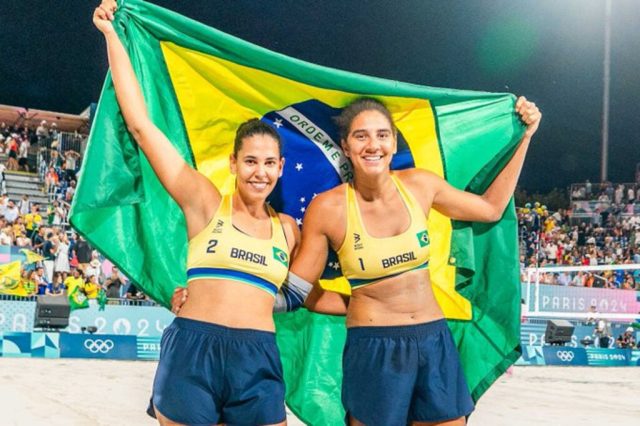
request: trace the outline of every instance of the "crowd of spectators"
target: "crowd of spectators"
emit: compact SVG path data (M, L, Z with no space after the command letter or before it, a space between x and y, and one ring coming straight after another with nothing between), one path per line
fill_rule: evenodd
M12 126L0 122L0 150L6 154L6 164L0 162L0 171L2 175L2 186L0 190L0 246L14 246L30 250L44 257L43 261L23 265L20 275L24 288L32 290L33 294L70 295L77 289L89 299L97 298L102 289L108 298L123 298L141 300L147 298L115 267L102 269L102 255L90 247L88 243L68 228L68 212L75 193L77 176L81 161L81 154L68 146L63 150L63 138L55 123L49 124L42 120L36 128ZM12 200L7 195L4 170L37 172L43 185L43 192L48 195L49 202L46 206L30 201L28 194Z
M620 334L616 340L616 347L620 349L631 349L636 348L640 349L640 342L637 343L636 347L635 330L633 327L628 327L624 332Z
M44 192L48 194L50 199L61 199L69 203L71 202L75 193L78 165L81 155L75 151L71 150L60 153L56 149L51 149L49 153L50 158L48 162L45 159L45 155L41 156L40 163L38 170L41 179L44 183Z
M67 217L69 204L61 200L53 200L42 213L39 204L30 201L28 195L24 195L17 203L9 199L6 194L0 194L0 246L13 246L30 250L44 257L43 261L33 264L24 264L20 274L24 288L32 289L33 294L68 295L77 288L89 299L96 298L102 288L108 298L145 299L145 295L132 284L114 267L108 274L104 273L100 254L91 248L83 238L68 230Z
M640 328L640 323L636 322L629 325L623 332L619 334L618 338L614 342L612 331L612 323L597 311L597 303L593 302L589 308L584 325L592 325L594 328L591 336L587 336L581 342L584 346L588 346L592 345L597 348L604 348L615 347L621 349L629 349L640 348L635 338L636 328Z
M75 150L63 146L62 139L63 132L58 131L56 123L49 124L45 121L41 121L37 128L33 129L29 127L9 126L5 122L0 122L0 150L7 155L7 163L0 165L0 173L5 170L14 171L37 172L41 180L44 184L43 191L49 195L51 199L60 199L70 203L74 195L78 172L81 161L81 154ZM4 173L2 177L3 189L5 184ZM30 161L30 152L34 160Z
M55 228L63 234L67 224L68 204L58 200L51 201L42 212L40 205L30 201L28 195L24 195L17 203L10 199L3 193L0 197L0 245L11 246L39 248L38 241L40 234L46 230Z
M54 259L49 258L35 268L24 270L22 279L33 284L33 293L39 295L68 296L80 291L88 300L97 299L103 290L106 298L113 299L123 298L137 300L143 300L147 297L123 276L115 265L108 274L104 274L97 252L93 250L91 261L87 264L73 264L77 257L71 257L68 268L64 265L68 262L63 259L60 268L60 257L56 255ZM52 277L47 276L52 267L53 272ZM56 251L55 245L52 245L52 250ZM83 241L77 241L81 246Z
M28 172L30 168L28 162L29 151L32 145L38 143L37 129L33 129L29 127L15 126L10 126L3 122L0 122L0 150L7 155L8 159L6 165L6 169L11 171L18 170L22 170Z
M571 201L594 201L604 203L610 203L620 207L632 203L640 203L640 192L638 192L640 185L636 183L618 184L614 184L609 182L600 184L592 184L588 179L585 183L572 185L571 192Z
M555 212L550 212L538 203L527 203L524 208L518 209L521 267L561 265L562 266L588 266L636 264L640 263L640 216L624 214L624 210L600 212L593 220L572 220L571 210L559 209ZM538 278L541 283L571 286L579 286L636 290L640 290L640 271L611 270L600 273L590 272L569 273L565 272L543 274ZM617 192L623 189L618 187Z
M73 232L68 232L57 226L50 226L46 224L39 226L35 225L28 239L32 243L22 246L42 256L44 260L31 264L25 265L21 271L21 279L23 287L32 289L33 294L42 295L71 295L77 289L88 299L96 299L103 289L107 298L122 298L143 300L147 297L140 291L121 274L117 267L112 265L106 274L103 265L103 260L99 253L91 247L87 241ZM0 236L2 239L6 229L17 225L7 225ZM0 223L7 224L6 218L0 218Z

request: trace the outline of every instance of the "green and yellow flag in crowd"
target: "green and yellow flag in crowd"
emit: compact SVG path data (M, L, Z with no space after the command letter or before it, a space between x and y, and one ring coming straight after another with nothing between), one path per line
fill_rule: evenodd
M25 264L29 265L30 264L42 261L44 260L44 257L28 249L21 249L20 251L25 257Z
M35 292L35 285L27 281L23 282L21 278L21 261L17 260L0 266L0 294L5 294L17 296L32 296Z
M69 292L67 296L69 301L71 311L72 310L89 308L89 300L86 295L82 290L82 286L74 286Z
M22 279L21 275L23 264L21 260L17 260L1 265L0 266L0 294L5 294L23 297L31 296L37 293L37 286L34 282ZM24 265L30 265L36 262L43 260L43 257L28 249L23 249L19 251L24 254L25 258Z
M140 0L124 0L116 15L115 26L128 51L153 122L167 135L187 162L211 179L225 193L234 189L228 163L236 127L254 116L275 126L283 138L286 162L283 176L269 200L276 209L291 215L301 223L304 210L313 196L351 178L351 165L341 151L337 129L332 119L351 101L364 95L379 98L390 108L399 131L399 146L391 168L421 167L437 173L457 188L482 193L513 153L525 129L513 112L513 95L432 88L364 76L314 65L275 53ZM126 128L119 110L110 76L106 77L71 215L71 223L151 297L168 307L173 288L186 282L187 235L184 218L177 204L166 193ZM428 216L432 247L430 271L436 296L445 313L458 346L470 389L476 401L519 355L519 313L520 305L515 211L511 203L500 222L489 224L454 222L434 211ZM296 414L310 425L341 424L343 413L340 401L341 355L345 336L344 319L301 311L275 316L287 384L287 403ZM335 254L330 254L322 283L326 288L347 293Z

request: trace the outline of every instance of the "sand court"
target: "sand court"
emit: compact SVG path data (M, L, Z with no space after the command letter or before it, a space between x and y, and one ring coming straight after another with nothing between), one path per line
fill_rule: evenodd
M157 423L144 413L150 393L157 362L19 358L0 358L0 405L2 425L153 425ZM512 375L504 375L482 398L469 422L469 426L512 426L566 425L597 426L608 424L618 426L629 426L640 424L640 368L634 367L597 368L591 367L548 367L515 367ZM304 425L291 414L287 423L292 426Z

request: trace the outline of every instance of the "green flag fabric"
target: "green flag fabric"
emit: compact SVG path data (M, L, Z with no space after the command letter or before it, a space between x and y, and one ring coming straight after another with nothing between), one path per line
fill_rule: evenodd
M346 104L363 95L378 98L388 106L398 128L398 152L393 158L392 169L418 167L434 171L456 187L478 193L484 191L514 152L525 128L513 111L515 97L507 94L438 89L359 75L306 63L254 45L141 0L122 0L113 25L128 51L153 122L167 135L185 160L227 193L233 191L233 179L227 167L237 125L254 116L275 126L283 139L286 162L282 178L270 199L271 205L301 221L304 209L313 196L351 178L351 166L340 149L337 128L332 120ZM71 224L152 298L167 307L174 287L186 284L187 235L184 217L176 203L169 197L128 132L119 110L111 78L107 76L95 117L71 214ZM434 211L428 216L432 250L430 268L434 291L456 340L469 386L475 401L519 356L519 308L517 222L512 202L499 222L491 224L454 222ZM341 357L345 336L344 319L309 313L304 309L295 313L276 315L277 336L286 377L288 406L306 423L314 425L342 424L344 414L340 403ZM332 252L322 281L324 288L347 293L336 258Z

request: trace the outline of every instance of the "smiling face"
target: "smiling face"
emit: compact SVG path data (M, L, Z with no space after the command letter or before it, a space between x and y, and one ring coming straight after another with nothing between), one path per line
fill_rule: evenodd
M393 154L397 151L397 144L396 135L392 125L388 118L380 112L375 110L365 110L357 115L352 121L346 139L341 142L346 156L350 158L356 174L364 174L373 175L388 172Z
M269 135L263 134L257 134L243 138L240 150L230 156L230 167L232 174L236 175L237 189L244 199L260 201L264 201L273 190L282 171L284 163L277 141Z

